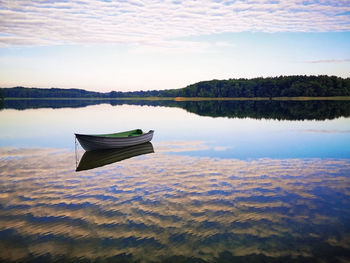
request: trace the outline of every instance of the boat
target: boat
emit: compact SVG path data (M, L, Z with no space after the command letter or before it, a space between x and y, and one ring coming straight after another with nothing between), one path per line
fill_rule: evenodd
M108 134L74 134L82 147L87 151L109 149L122 148L136 145L152 141L154 131L150 130L149 132L145 133L140 129L133 130L116 133Z
M77 173L79 171L88 170L103 166L117 162L137 156L143 155L145 154L154 153L153 145L149 142L145 142L147 143L140 144L133 146L122 148L114 149L100 150L90 151L86 151L81 158L79 163L76 169Z

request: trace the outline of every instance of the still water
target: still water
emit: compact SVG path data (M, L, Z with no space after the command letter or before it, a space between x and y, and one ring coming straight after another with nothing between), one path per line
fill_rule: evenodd
M120 102L64 101L60 102L40 101L13 101L4 104L0 116L0 261L19 262L326 262L350 262L350 102L156 102ZM134 128L153 129L155 133L152 143L127 149L85 154L79 146L76 152L73 133L110 133Z

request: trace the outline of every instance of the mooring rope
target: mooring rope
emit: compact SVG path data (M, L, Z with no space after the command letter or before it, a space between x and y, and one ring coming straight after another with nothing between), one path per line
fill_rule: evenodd
M76 136L75 137L75 154L76 164L76 168L77 170L78 162L78 144Z

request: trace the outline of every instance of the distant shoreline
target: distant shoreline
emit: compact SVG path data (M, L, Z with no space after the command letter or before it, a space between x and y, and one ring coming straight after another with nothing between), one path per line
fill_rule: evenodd
M266 101L270 100L287 101L293 100L297 101L314 100L343 100L348 101L350 96L350 78L342 78L334 76L321 75L315 76L294 75L292 76L286 76L246 79L234 79L201 81L179 89L173 89L138 91L115 91L105 92L89 91L81 89L43 88L30 88L19 86L11 88L0 88L0 98L52 99L89 100L133 100L156 101L229 101L233 100L242 101L257 101L261 100Z
M125 100L162 101L175 101L179 102L186 101L267 101L271 100L278 101L312 101L317 100L340 101L350 101L350 96L333 96L331 97L271 97L273 98L265 97L135 97L113 98L88 98L84 97L70 98L50 97L36 98L11 97L4 98L4 100L87 100L102 101Z

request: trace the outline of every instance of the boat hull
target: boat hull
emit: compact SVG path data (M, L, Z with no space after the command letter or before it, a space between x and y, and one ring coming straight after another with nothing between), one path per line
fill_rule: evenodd
M154 131L152 130L147 133L138 136L122 137L112 138L114 137L108 137L89 135L79 134L75 134L75 135L79 142L82 147L87 151L110 149L122 148L136 145L152 141Z

